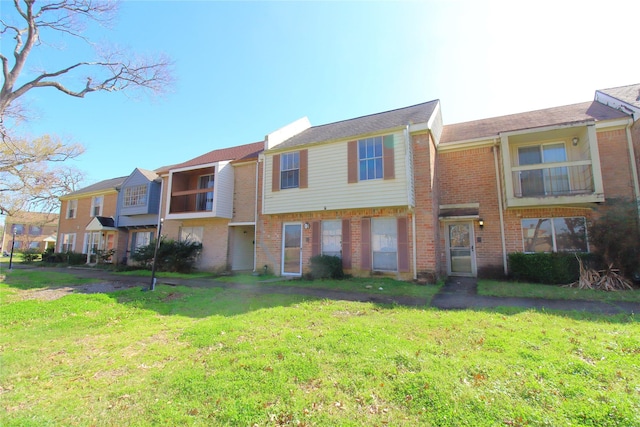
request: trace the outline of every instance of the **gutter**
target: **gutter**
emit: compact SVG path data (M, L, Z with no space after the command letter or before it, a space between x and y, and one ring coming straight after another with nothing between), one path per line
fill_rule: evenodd
M500 182L501 181L500 177L499 168L498 157L497 153L499 145L498 139L495 139L492 149L494 156L494 162L496 174L496 184L498 199L499 209L502 252L504 272L505 276L508 275L507 256L506 249L505 230L503 208L502 192Z
M259 174L259 158L256 161L255 184L256 182L255 195L254 220L254 233L253 256L254 254L253 270L254 274L256 272L257 264L257 238L258 216L258 197L259 193L258 190L259 180L258 182ZM264 181L263 186L264 188Z
M404 130L405 141L407 153L411 153L410 158L407 164L411 163L410 165L412 173L407 178L412 181L407 183L408 201L408 209L412 217L412 253L413 275L413 279L417 281L417 249L416 224L415 211L411 203L412 199L415 206L415 184L413 158L411 142L409 131L409 125L408 123Z

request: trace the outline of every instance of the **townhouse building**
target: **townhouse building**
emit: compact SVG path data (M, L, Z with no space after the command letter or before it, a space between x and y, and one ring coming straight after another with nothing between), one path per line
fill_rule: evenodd
M509 252L590 252L589 222L596 217L598 209L614 199L635 200L640 213L640 84L597 91L593 101L443 126L440 100L317 126L303 118L267 135L263 141L212 151L188 161L153 171L137 169L128 177L107 180L62 198L58 248L92 253L92 248L116 248L119 262L124 262L137 247L150 243L162 218L164 237L203 243L197 267L203 270L237 270L270 271L278 275L299 276L308 270L311 256L322 254L339 256L346 272L358 276L383 274L407 280L451 275L472 276L499 276L507 273Z
M321 254L339 256L347 273L363 275L376 271L407 279L432 270L435 259L434 233L435 214L434 193L422 189L434 187L434 151L442 129L442 123L439 100L325 125L312 127L305 118L267 136L261 162L262 183L257 236L258 265L277 274L298 276L307 269L311 256ZM416 176L421 181L421 187L416 186Z
M43 252L50 247L55 247L58 223L58 213L27 212L26 211L5 217L4 230L0 247L3 253L11 253L12 242L14 251L34 250L33 251Z
M264 142L257 142L224 149L215 150L182 163L158 170L162 180L162 192L160 214L163 220L162 235L175 240L199 242L203 245L196 267L203 270L255 270L254 246L256 229L257 172L258 154L263 150Z
M98 251L111 251L116 249L122 237L115 225L115 217L119 186L123 183L126 177L119 177L102 181L60 197L61 204L60 217L58 229L57 251L82 253L87 255L87 263L95 263ZM117 259L119 254L115 253L112 258Z

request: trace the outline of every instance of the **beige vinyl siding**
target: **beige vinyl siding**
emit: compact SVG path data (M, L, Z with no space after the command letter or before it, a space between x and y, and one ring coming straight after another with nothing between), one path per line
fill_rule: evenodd
M302 189L298 188L288 189L273 192L271 183L273 156L269 155L265 156L265 176L267 180L265 184L264 214L274 214L292 212L305 212L325 210L348 209L374 207L406 206L408 202L405 140L402 132L394 132L394 154L395 178L387 180L382 179L365 181L349 184L347 173L347 150L348 140L338 142L305 147L308 151L308 188Z

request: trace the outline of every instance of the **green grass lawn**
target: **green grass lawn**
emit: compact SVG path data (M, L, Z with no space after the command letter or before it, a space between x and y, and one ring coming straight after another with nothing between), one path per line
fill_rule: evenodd
M73 294L53 301L19 300L0 304L0 406L0 426L226 425L231 426L360 426L364 425L425 426L523 426L527 425L640 426L640 322L630 314L610 317L577 313L546 313L508 309L479 312L423 310L362 303L316 300L296 295L255 294L232 289L159 286L153 293L134 289L108 294ZM17 284L31 279L33 289L41 279L14 269L0 285L0 296L21 291Z
M563 286L512 282L489 280L478 280L478 294L490 296L509 297L543 298L552 299L569 299L611 302L620 301L640 303L640 291L636 289L622 291L610 292L563 287Z

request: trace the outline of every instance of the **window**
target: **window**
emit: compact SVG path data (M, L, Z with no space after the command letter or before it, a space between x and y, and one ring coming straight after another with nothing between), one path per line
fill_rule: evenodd
M29 245L29 249L39 249L39 242L35 241L34 242L30 242Z
M588 248L586 230L586 222L584 217L567 217L565 218L546 218L524 219L521 222L523 236L524 252L588 252Z
M552 167L550 168L539 168L520 171L521 192L523 197L532 197L550 195L565 194L570 192L568 167ZM518 162L520 166L534 165L538 165L546 163L563 162L567 161L566 149L564 143L552 143L518 148Z
M76 218L77 214L77 205L78 201L79 200L75 199L73 200L69 200L67 203L67 209L66 218L68 219L72 218Z
M102 214L102 210L104 198L104 196L94 196L92 200L91 216L95 217L96 216L101 216Z
M286 153L281 155L280 172L280 189L299 188L300 161L299 152L292 153Z
M213 191L207 191L209 192L198 193L196 202L197 204L197 211L213 211ZM198 185L198 189L213 189L214 185L214 174L204 175L199 177Z
M330 220L328 221L322 221L322 255L325 255L341 257L342 229L342 220Z
M396 218L373 218L371 221L371 226L373 262L373 269L383 271L397 271L397 256L398 240L397 232L398 230Z
M25 226L22 224L13 224L12 227L12 233L16 235L22 235L24 234Z
M124 206L127 207L143 206L146 205L147 189L147 185L142 184L138 186L130 187L125 188L124 195Z
M142 247L147 246L151 243L152 237L152 232L148 232L137 232L133 233L132 238L132 244L131 248L133 252L138 248Z
M42 227L34 225L30 225L29 228L29 234L33 236L40 236L42 233Z
M180 235L179 240L185 242L190 242L203 243L203 227L182 227L180 230Z
M72 252L74 251L75 241L76 236L74 232L70 234L63 234L62 237L61 245L60 250L62 252Z
M17 250L22 248L22 246L23 242L21 241L15 241L13 245L14 250Z
M360 181L366 180L379 179L383 178L383 137L374 137L361 140L358 141L359 177Z

